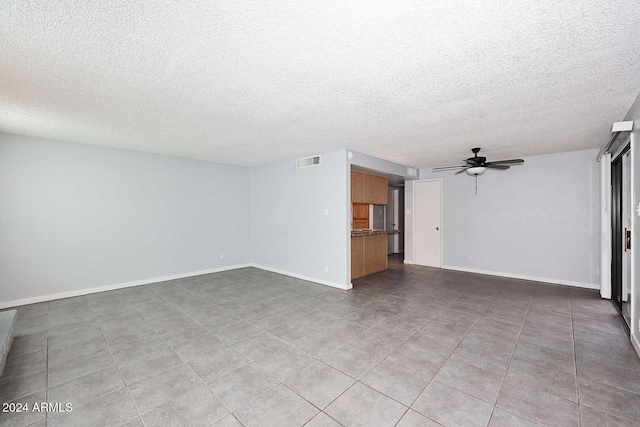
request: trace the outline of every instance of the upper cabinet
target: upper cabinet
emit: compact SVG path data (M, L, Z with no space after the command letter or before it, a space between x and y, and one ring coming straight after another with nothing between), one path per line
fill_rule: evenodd
M365 199L367 203L379 205L387 205L388 201L388 181L386 177L377 176L364 174L364 185Z
M388 181L386 177L371 175L359 172L351 171L351 193L352 203L363 203L381 205L387 205L388 195Z
M364 188L364 174L362 173L351 171L351 203L365 203Z

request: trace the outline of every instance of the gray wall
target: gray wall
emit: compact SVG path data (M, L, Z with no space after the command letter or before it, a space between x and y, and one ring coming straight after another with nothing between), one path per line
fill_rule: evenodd
M293 159L251 169L0 133L0 303L9 301L253 262L270 268L347 288L350 281L350 163L345 149L323 155L320 166L297 170ZM479 196L473 196L473 177L444 174L445 222L444 265L593 284L598 283L595 271L598 266L598 174L594 150L528 158L525 166L503 173L490 171L479 178ZM365 155L359 157L364 168L389 166ZM411 259L411 222L405 224L407 259ZM407 180L405 209L412 209L412 182ZM640 198L640 182L636 182L636 203ZM420 177L439 176L423 170ZM466 260L467 255L473 255L473 263Z
M407 179L414 179L417 177L412 177L407 174L407 166L382 159L366 154L352 150L347 150L353 154L353 159L348 160L350 164L388 174L401 176Z
M444 265L456 267L540 278L599 287L597 272L599 265L599 166L596 162L596 149L550 155L527 157L525 165L512 167L509 171L488 171L478 178L478 196L474 195L475 179L465 174L454 175L454 172L433 173L428 169L419 171L421 179L443 177L444 207L443 231L444 235ZM411 209L412 201L408 195L405 209ZM406 253L406 258L411 260L413 253ZM410 184L405 187L408 193L412 188ZM468 261L467 256L472 256L472 262ZM411 239L407 239L407 251ZM407 224L407 234L411 230Z
M0 133L0 303L14 300L240 264L250 262L250 230L250 170L246 168L63 142ZM223 252L224 260L218 258Z
M350 264L349 260L350 228L349 208L350 190L350 176L346 149L321 155L321 165L296 170L296 160L292 159L252 168L251 173L252 184L251 199L251 249L253 262L260 265L329 283L346 288L350 286ZM329 215L324 214L325 209L329 210Z
M413 200L414 180L406 180L404 188L404 213L400 215L404 216L404 261L408 263L413 263L413 250L414 242L413 219L413 211L414 205Z
M632 303L632 311L631 332L636 349L640 354L640 332L638 323L640 318L640 243L640 217L634 213L632 226L633 230L632 249L633 258ZM631 134L632 178L633 183L632 206L637 207L640 201L640 93L634 103L625 117L625 120L634 120L634 129Z

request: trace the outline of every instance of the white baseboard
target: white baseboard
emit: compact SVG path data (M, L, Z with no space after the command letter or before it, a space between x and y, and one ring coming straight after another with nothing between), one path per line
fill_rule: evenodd
M38 303L86 295L120 289L179 279L213 273L249 267L253 267L272 272L344 290L350 290L353 286L350 282L347 286L337 283L301 275L291 272L251 263L241 264L177 274L132 281L115 284L70 291L4 302L0 302L0 309L8 308Z
M58 293L16 300L4 302L0 302L0 309L32 304L60 299L80 296L131 287L166 281L207 274L249 267L253 265L248 263L203 270L184 273L152 278L132 281L115 284L77 290Z
M497 276L511 278L527 280L568 286L591 289L600 289L600 284L592 284L580 282L570 281L559 279L554 279L539 277L510 273L481 270L455 266L446 265L442 268L449 270L474 273Z
M640 343L637 338L636 335L632 334L630 336L630 340L638 356L639 358L640 356Z
M2 309L79 296L137 286L201 275L249 267L253 267L315 283L344 290L348 290L353 288L352 282L347 285L302 275L288 271L252 263L247 263L223 267L190 272L132 281L109 285L51 294L4 302L0 302L0 309ZM599 289L599 285L537 277L508 273L488 271L447 265L444 269L513 278L570 286L592 289ZM640 355L640 346L634 336L632 342ZM404 264L413 264L413 260L404 260Z
M251 264L253 267L272 272L296 278L307 281L344 290L352 289L353 285L350 283L346 286L342 284L302 275L288 271L256 264Z

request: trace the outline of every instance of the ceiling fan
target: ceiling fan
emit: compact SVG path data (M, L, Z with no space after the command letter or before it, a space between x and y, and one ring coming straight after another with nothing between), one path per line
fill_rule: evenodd
M474 152L474 157L467 158L464 165L454 166L438 167L431 169L434 171L446 171L460 169L456 174L459 174L465 172L469 175L477 177L482 174L488 169L505 170L509 169L511 164L520 164L524 163L524 159L514 159L502 160L487 162L485 157L477 155L482 148L474 148L470 151Z

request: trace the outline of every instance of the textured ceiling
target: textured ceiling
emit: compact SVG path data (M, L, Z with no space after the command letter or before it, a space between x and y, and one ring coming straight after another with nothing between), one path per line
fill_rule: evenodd
M345 147L417 167L448 164L470 155L469 148L480 145L491 159L598 147L607 137L612 121L621 120L640 89L640 8L637 0L393 1L258 0L254 1L92 0L1 0L0 5L0 131L242 165L256 165L290 157L315 154Z

